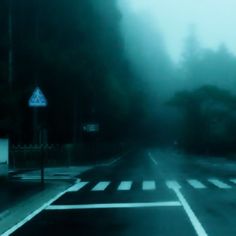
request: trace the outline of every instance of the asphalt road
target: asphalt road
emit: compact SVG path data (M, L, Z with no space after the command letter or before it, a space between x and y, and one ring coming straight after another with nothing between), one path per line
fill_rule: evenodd
M35 235L92 235L157 236L207 236L236 236L236 230L236 174L222 173L204 170L197 166L192 162L177 155L153 150L140 150L128 154L107 165L102 166L86 172L79 176L80 180L57 199L47 204L46 208L36 215L29 216L26 221L12 229L8 234L20 236Z
M38 183L27 182L19 181L2 181L4 182L0 182L0 213L11 207L24 199L28 198L29 197L42 191L42 186ZM1 218L1 213L0 215L0 220Z

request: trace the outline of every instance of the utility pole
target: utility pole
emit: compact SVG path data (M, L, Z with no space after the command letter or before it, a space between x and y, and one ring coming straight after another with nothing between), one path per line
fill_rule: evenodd
M73 114L74 112L73 116L74 114L73 121L73 140L74 148L77 143L78 139L78 96L76 92L76 90L75 88L74 95L74 109ZM76 86L75 87L76 89Z
M13 36L12 13L12 0L9 0L8 15L8 37L9 41L8 54L8 82L10 90L12 90L13 76Z

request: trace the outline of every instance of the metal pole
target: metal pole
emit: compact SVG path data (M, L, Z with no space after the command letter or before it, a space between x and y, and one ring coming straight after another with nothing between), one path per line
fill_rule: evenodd
M77 141L78 135L78 97L75 91L74 94L74 112L73 116L74 114L73 121L73 144L75 148L75 144L76 146L78 139Z
M40 169L41 183L43 187L45 182L44 173L44 154L45 156L44 150L42 136L41 130L39 125L38 108L34 107L33 110L33 123L34 135L34 144L39 145L40 159Z
M39 131L38 126L38 108L34 107L33 110L33 132L34 140L34 144L37 145L39 144L39 133L38 129Z
M12 0L9 0L9 4L8 19L8 37L9 41L8 58L8 81L10 89L12 89L13 75L13 45L12 28Z
M41 176L41 183L43 187L45 183L44 172L44 148L42 143L40 146L40 149L41 163L40 167L41 166L40 168Z

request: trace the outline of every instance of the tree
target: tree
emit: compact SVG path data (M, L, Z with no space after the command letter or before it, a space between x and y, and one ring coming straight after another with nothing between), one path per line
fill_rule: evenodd
M19 1L13 0L13 18L14 72L15 78L13 86L14 94L17 94L17 105L12 105L11 101L5 102L14 109L18 107L19 111L13 115L7 109L3 114L5 119L9 120L12 116L18 119L19 127L16 131L24 130L24 134L15 136L15 132L11 132L14 142L32 142L31 110L27 106L27 102L35 86L40 86L48 99L48 106L42 114L42 122L48 128L50 135L50 142L63 143L78 139L78 132L83 122L88 122L92 118L102 123L105 131L116 137L128 128L132 129L134 123L133 118L134 111L139 109L141 113L144 106L135 107L132 103L134 96L141 104L145 97L139 95L139 91L135 85L135 77L130 68L128 60L126 59L124 47L119 28L121 17L114 0L109 2L88 0L76 1L56 0L50 1L42 0L25 0ZM7 50L8 46L7 29L7 14L0 14L0 24L4 26L0 35L0 50L4 52L0 57L0 79L7 82ZM7 1L4 1L7 9Z
M179 72L182 76L184 80L184 86L187 88L196 88L201 83L200 80L200 76L199 76L201 71L200 68L200 64L202 53L202 48L201 48L199 40L198 40L195 26L191 26L189 32L189 33L185 41L185 43L182 56L181 69Z
M183 121L184 133L182 137L182 145L187 151L197 153L210 153L219 154L232 152L235 148L235 138L232 134L232 125L236 120L235 112L236 106L236 96L232 95L228 90L221 89L215 86L209 86L203 86L192 91L184 91L176 93L174 97L168 102L168 105L178 107L183 115Z

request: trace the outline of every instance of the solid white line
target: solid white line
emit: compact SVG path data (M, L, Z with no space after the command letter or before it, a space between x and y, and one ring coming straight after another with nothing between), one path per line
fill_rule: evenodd
M109 181L102 181L98 183L91 191L103 191L107 188L110 183Z
M235 184L236 184L236 179L230 179L231 182Z
M118 187L117 190L120 191L125 191L130 190L132 185L132 181L122 181Z
M68 191L69 191L70 188L73 188L73 186L60 193L50 200L44 204L39 208L26 217L21 221L11 228L1 235L2 236L8 236L24 225L26 223L31 220L31 219L37 215L51 204L63 195Z
M208 179L208 181L217 187L223 189L231 189L232 187L227 184L226 184L223 182L217 179L216 179L210 178L212 179Z
M155 181L143 181L142 185L142 189L145 190L155 190L156 186Z
M138 208L157 207L164 207L181 206L180 202L176 201L172 201L168 202L159 202L141 203L120 203L102 204L92 204L74 205L52 205L48 206L46 210L65 210L84 209L96 209L115 208Z
M168 188L173 189L173 187L176 188L180 189L181 187L177 181L166 181L166 184Z
M115 155L119 157L115 157L110 161L109 162L98 165L99 166L105 166L105 167L114 165L116 163L122 159L124 155L125 156L128 152L129 154L129 151L126 152L122 154L118 155Z
M106 164L105 165L105 166L109 166L113 165L120 160L121 160L122 156L119 157Z
M83 187L89 183L90 182L80 182L76 184L70 188L67 192L76 192L83 188Z
M194 179L190 179L186 181L194 188L197 189L204 189L207 187L199 181Z
M155 160L151 153L152 152L148 152L149 157L155 165L158 165L157 161Z
M198 236L207 236L207 234L205 230L196 216L188 203L180 191L180 187L181 188L177 182L175 181L168 181L168 187L173 190L176 194L185 211L189 218Z

